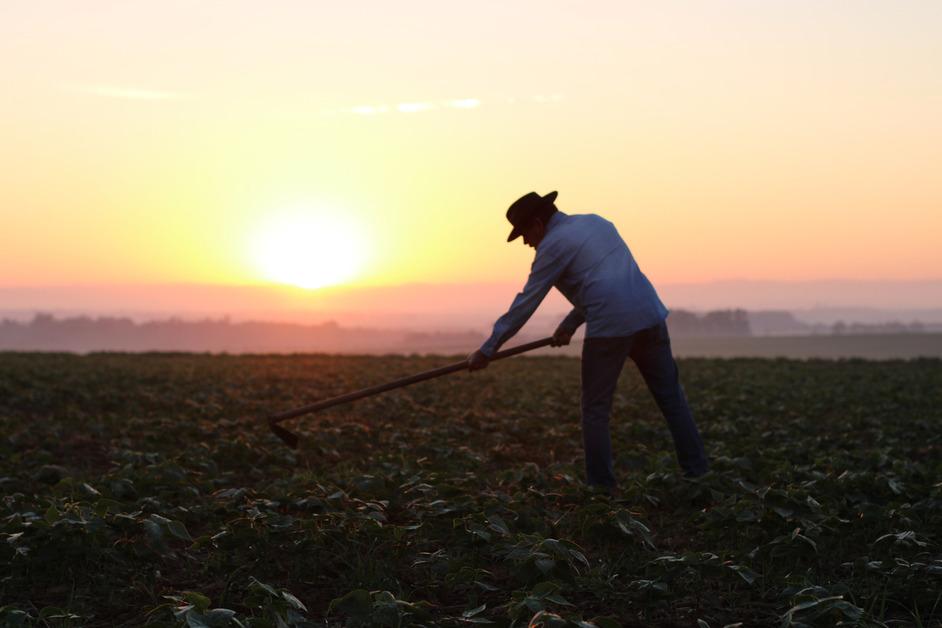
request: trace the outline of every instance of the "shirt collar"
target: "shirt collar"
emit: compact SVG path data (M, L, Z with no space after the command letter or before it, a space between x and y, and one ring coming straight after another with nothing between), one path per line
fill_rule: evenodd
M546 225L544 235L539 244L537 245L536 250L540 249L546 241L547 237L554 228L563 221L563 219L567 216L557 209L550 217Z
M552 214L549 219L546 226L545 232L548 233L562 220L566 217L566 214L558 210Z

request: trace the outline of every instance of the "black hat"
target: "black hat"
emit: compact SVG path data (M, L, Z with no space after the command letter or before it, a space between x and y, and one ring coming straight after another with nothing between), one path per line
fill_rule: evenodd
M557 191L553 191L546 195L542 196L535 192L530 192L520 198L511 205L507 211L506 216L508 221L514 226L507 240L508 242L512 241L521 235L522 230L526 227L532 217L541 209L548 205L552 205L558 195Z

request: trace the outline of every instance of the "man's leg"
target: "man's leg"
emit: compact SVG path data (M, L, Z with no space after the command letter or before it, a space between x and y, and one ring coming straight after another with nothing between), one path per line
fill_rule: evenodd
M706 472L709 466L704 450L701 437L693 418L685 395L679 379L679 372L672 354L666 322L635 334L630 356L638 367L648 387L665 418L673 438L679 462L685 476L699 476Z
M615 388L631 344L631 337L617 338L591 338L584 341L582 355L582 425L587 481L591 485L613 488L615 484L609 427L609 419Z

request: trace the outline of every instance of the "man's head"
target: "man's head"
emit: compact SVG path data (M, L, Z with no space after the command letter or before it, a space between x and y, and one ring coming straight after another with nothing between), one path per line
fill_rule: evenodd
M536 248L543 239L550 217L557 211L554 202L558 192L554 191L544 196L531 192L523 196L513 203L507 211L507 219L513 225L513 229L508 238L508 243L523 234L524 244Z

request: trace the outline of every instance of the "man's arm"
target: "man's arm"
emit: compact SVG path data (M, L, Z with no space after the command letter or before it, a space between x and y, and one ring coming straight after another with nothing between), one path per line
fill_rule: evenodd
M518 293L507 312L495 322L491 336L482 346L479 351L488 359L527 322L564 270L565 264L551 249L538 250L527 281L522 291Z
M574 307L558 326L553 335L554 341L552 346L561 346L569 344L571 338L574 333L585 321L585 316L583 311L579 307Z
M566 332L571 335L586 321L584 311L580 308L574 307L568 315L563 320L557 328Z

